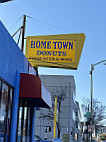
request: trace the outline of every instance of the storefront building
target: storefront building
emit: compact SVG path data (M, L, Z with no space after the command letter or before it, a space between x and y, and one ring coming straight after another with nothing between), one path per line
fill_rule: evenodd
M36 111L36 107L51 107L51 97L50 93L46 90L39 77L37 75L36 77L36 72L32 66L30 64L17 45L6 29L0 21L0 142L33 142L34 138L35 131Z

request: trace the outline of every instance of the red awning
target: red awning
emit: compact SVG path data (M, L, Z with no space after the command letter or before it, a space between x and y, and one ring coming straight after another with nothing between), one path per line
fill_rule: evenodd
M36 107L51 107L51 95L49 91L48 93L48 91L44 86L39 77L31 74L21 73L20 76L20 90L19 97L22 99L26 100L26 101L28 106L29 105ZM23 105L27 104L26 103L24 104Z

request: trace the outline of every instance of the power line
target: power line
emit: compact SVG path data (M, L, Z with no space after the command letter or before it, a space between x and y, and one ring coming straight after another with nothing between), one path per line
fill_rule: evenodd
M13 28L23 17L24 16L21 16L9 29Z
M42 20L29 16L26 16L26 17L37 21L41 23L44 23L45 24L53 27L56 28L70 32L72 32L70 30L60 27L56 25L51 24ZM9 29L12 29L23 17L22 15Z
M36 20L41 23L43 23L56 28L70 32L72 32L70 30L60 27L56 25L54 25L44 21L33 17L27 16L27 17L31 19Z

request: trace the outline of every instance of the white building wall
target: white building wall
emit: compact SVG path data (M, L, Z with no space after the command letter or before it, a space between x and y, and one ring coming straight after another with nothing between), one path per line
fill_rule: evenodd
M70 132L75 130L75 128L73 118L74 102L73 98L75 98L75 81L73 76L59 76L55 75L51 76L47 75L41 75L40 77L45 86L48 90L49 91L54 95L54 91L55 93L56 95L57 91L55 92L55 90L65 89L65 95L64 102L63 100L61 104L60 121L61 133L61 137L65 134L72 133ZM35 133L35 134L40 136L45 137L45 128L46 126L50 126L52 127L52 131L50 132L48 132L48 138L51 139L53 138L53 130L54 124L53 120L42 119L39 118L42 111L42 108L41 110L36 112ZM47 113L48 110L47 109L43 109L43 113Z
M80 122L81 118L81 114L79 104L76 100L74 107L75 115L75 122L77 122L78 126L78 128L75 128L75 133L79 134L78 135L78 141L81 141L81 123Z

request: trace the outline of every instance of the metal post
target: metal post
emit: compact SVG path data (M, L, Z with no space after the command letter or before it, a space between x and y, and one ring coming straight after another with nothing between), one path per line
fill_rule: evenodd
M93 123L92 116L92 107L93 93L93 79L92 75L94 68L94 66L98 65L102 63L106 62L106 60L101 60L103 61L100 61L94 64L91 64L91 68L90 72L91 78L91 106L90 110L91 114L91 124L90 125L94 124ZM92 142L92 131L91 133L91 142Z
M87 137L87 142L91 141L90 140L90 136L88 130L88 127L90 119L88 117L87 119L87 123L88 121L87 128L87 133L88 131ZM89 111L89 103L88 105L88 113Z
M91 111L91 119L92 117L92 104L93 92L93 85L92 72L92 63L91 66L91 109L90 107Z
M91 63L91 69L90 73L91 77L91 109L90 107L91 115L91 126L92 124L92 104L93 92L93 82L92 75L93 69L93 65ZM92 132L91 134L91 142L92 142Z
M55 106L54 119L54 138L56 138L56 122L57 110L57 97L55 97Z
M24 50L24 38L25 32L26 20L26 15L23 16L23 20L22 33L22 42L21 49L23 53Z
M71 83L69 81L69 103L68 116L68 133L70 136L70 105L71 103L70 100L71 102L70 98L71 92L70 94Z

